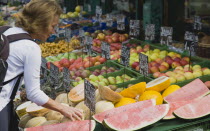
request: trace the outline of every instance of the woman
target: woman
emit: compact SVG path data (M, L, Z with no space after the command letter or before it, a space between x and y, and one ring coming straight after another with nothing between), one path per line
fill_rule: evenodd
M79 110L71 107L68 107L56 102L48 97L44 92L40 90L40 75L41 55L41 51L38 45L34 41L23 39L25 40L20 40L10 43L10 50L8 60L7 58L8 67L5 79L5 81L8 81L22 73L24 74L23 77L25 83L25 87L28 99L35 103L39 105L59 112L65 116L68 117L72 120L81 120L83 114ZM61 15L62 11L58 4L53 0L33 0L27 4L24 8L22 12L20 13L16 22L16 27L10 28L3 33L6 36L14 34L24 33L28 33L32 39L38 39L42 41L46 41L46 40L50 35L55 33L55 28L58 24L60 13ZM15 93L14 88L15 84L19 82L21 77L13 80L7 84L3 86L3 87L0 93L0 131L14 131L18 130L18 123L15 117L13 110L13 104L10 96Z

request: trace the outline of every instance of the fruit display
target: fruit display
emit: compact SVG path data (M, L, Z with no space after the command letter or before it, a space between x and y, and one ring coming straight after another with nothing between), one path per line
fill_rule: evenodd
M174 83L183 81L192 79L205 75L210 75L210 69L207 67L203 67L203 68L199 65L190 65L188 64L184 66L177 66L174 70L165 72L166 73L155 72L153 75L153 77L158 78L156 77L164 76L168 76L170 79L171 83Z
M88 55L86 55L81 52L76 53L72 52L68 53L68 52L60 54L59 54L55 56L46 57L45 60L46 58L47 62L54 62L59 61L64 58L66 58L70 60L72 59L76 59L81 57L85 57Z
M42 56L45 57L52 56L62 53L69 52L75 49L73 47L69 45L69 43L63 40L62 40L57 43L52 42L54 43L48 43L48 42L41 44L39 44L40 47L42 52Z
M76 18L83 15L87 14L87 12L81 10L81 5L80 7L79 5L75 7L75 11L73 12L67 12L65 15L64 13L60 15L60 18L63 19L72 18Z

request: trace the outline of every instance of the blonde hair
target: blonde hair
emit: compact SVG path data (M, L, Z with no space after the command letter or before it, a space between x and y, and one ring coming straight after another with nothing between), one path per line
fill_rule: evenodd
M22 12L20 12L17 18L15 25L22 28L26 31L30 33L38 34L42 34L46 32L49 28L50 23L52 22L55 16L60 16L60 15L62 12L62 10L58 3L54 0L33 0L27 4L26 5L23 9Z

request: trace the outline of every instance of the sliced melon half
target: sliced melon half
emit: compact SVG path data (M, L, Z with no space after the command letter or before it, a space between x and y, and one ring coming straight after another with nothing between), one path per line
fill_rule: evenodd
M164 90L168 87L170 86L170 79L169 78L165 76L162 76L158 78L153 80L148 83L147 82L146 89L147 90L154 90L160 92Z
M26 114L27 112L26 113L26 109L31 103L31 101L26 101L28 102L25 102L17 107L16 112L19 117L19 118Z
M84 83L82 83L78 85L72 89L70 91L68 95L68 96L70 100L71 101L76 103L80 102L84 100Z
M50 111L48 110L50 109L45 108L41 106L36 105L38 104L33 103L29 105L26 109L26 111L29 115L34 116L43 116Z

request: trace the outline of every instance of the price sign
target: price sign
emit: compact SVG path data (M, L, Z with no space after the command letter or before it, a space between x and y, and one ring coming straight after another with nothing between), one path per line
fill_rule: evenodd
M88 12L91 12L91 5L89 3L87 6L88 10Z
M41 62L41 67L46 68L48 67L46 67L47 61L44 57L41 58L42 64Z
M71 37L71 29L67 27L66 29L65 27L65 36L67 39L69 41Z
M103 9L99 6L96 6L96 20L99 21L101 20L102 10Z
M125 29L125 16L123 15L119 15L117 19L117 30L119 30L124 31Z
M106 18L107 16L106 21L107 19L106 26L111 27L112 27L113 23L112 15L111 14L107 14Z
M140 63L140 73L144 75L144 76L148 76L148 56L141 53L140 52L140 57L139 55L140 61L139 59Z
M172 40L173 28L171 27L161 27L161 33L160 37L161 35L161 40L160 41L161 45L165 45L163 44L167 45L167 46L172 44Z
M130 29L129 34L132 36L136 36L136 37L140 35L140 20L130 20Z
M120 63L125 66L128 67L129 66L130 56L130 49L127 45L126 47L126 44L123 44L122 46L121 55L121 59Z
M50 77L52 84L51 82L52 86L57 86L58 85L58 81L59 71L58 67L51 63L50 64Z
M185 38L184 36L185 42L185 50L189 50L191 52L195 52L195 46L197 45L198 41L198 36L191 32L187 31L185 33Z
M201 30L202 26L202 24L200 16L194 16L194 20L193 27L194 30L199 30L197 31Z
M93 38L88 36L85 36L85 45L86 49L85 49L90 56L92 53L92 44Z
M68 68L64 67L63 70L63 85L67 90L69 88L70 84L70 70Z
M148 24L147 26L146 24L145 35L145 40L153 41L155 38L155 25L153 24Z
M83 29L79 29L79 36L82 37L84 36L84 32L85 33Z
M103 41L101 47L102 53L102 57L106 58L107 60L110 59L110 45L107 43Z
M96 104L95 99L95 90L96 90L94 86L87 80L85 78L85 85L84 83L85 89L85 101L84 101L86 106L93 112L95 112L95 102Z
M65 37L66 31L65 33L65 29L60 29L58 32L58 36L61 37Z

